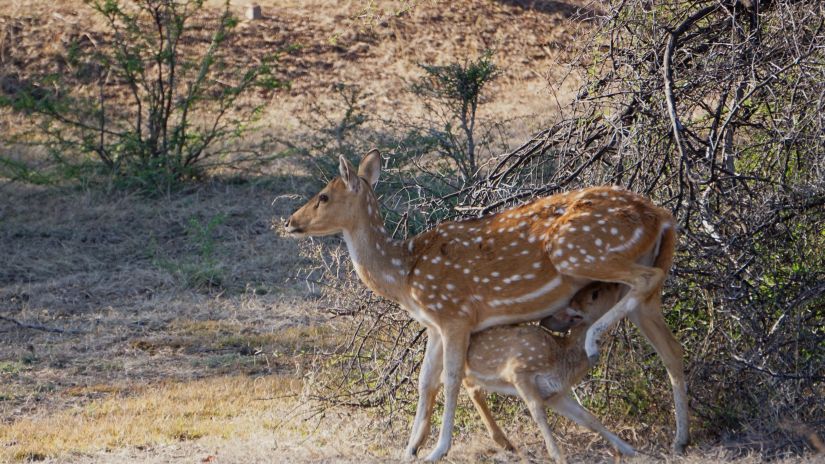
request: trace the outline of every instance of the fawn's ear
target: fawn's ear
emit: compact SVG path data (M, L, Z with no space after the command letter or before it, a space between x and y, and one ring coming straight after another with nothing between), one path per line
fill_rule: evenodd
M371 186L375 186L380 176L381 158L379 151L374 149L365 155L360 164L358 170L358 175L368 181Z
M571 307L567 307L564 311L566 320L567 320L570 328L575 327L583 323L584 319L584 313L577 309Z
M583 313L577 309L569 306L568 307L542 320L541 325L550 330L557 332L566 332L570 329L582 323L583 319Z
M339 171L341 178L345 183L349 191L358 192L360 185L360 181L354 167L343 155L339 155Z

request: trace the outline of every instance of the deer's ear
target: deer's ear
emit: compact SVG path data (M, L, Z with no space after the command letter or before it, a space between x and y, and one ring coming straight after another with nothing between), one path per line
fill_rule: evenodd
M357 192L360 186L360 182L358 176L354 167L343 155L339 155L339 171L341 178L345 183L347 187L350 191Z
M371 186L375 186L380 176L381 158L379 151L374 149L365 155L360 164L358 170L358 175L368 181Z

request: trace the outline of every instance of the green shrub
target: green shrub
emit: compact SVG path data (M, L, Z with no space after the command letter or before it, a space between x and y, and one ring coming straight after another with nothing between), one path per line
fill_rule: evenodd
M165 191L187 181L203 177L203 161L214 155L210 148L238 139L246 133L259 114L258 108L238 112L239 97L254 88L269 90L286 85L273 74L274 56L263 57L261 64L237 70L225 65L224 56L227 39L239 21L230 13L228 0L217 19L207 17L202 0L141 0L134 2L115 0L86 0L87 6L105 22L107 30L93 48L72 41L63 56L68 72L34 75L19 79L14 90L0 96L0 106L30 116L38 123L33 133L25 134L13 141L45 146L58 169L50 173L53 180L63 177L88 179L103 174L113 177L117 184L141 189L148 192ZM48 176L7 157L0 161L0 175L38 183L48 182ZM119 89L127 89L126 95L118 95ZM205 45L205 49L198 51L197 44Z
M420 64L425 73L413 87L415 93L425 98L428 106L433 102L441 106L446 116L442 129L433 131L433 135L437 140L444 156L453 160L465 184L476 179L479 170L477 149L476 114L483 88L499 75L498 69L492 61L492 52L488 50L476 59L458 63L451 63L444 65ZM456 122L461 133L456 135Z

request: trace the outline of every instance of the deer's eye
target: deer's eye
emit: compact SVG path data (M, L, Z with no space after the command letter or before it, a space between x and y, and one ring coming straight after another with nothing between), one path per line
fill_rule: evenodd
M329 197L325 194L321 194L320 196L319 194L319 202L324 203L328 202L329 201Z
M599 295L599 291L597 290L595 290L592 295L592 299L593 301L597 300Z

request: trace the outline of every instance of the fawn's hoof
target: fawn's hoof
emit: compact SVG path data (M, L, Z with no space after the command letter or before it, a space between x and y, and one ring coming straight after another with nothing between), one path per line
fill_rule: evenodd
M590 368L594 367L598 364L600 356L597 352L596 354L588 356L588 361Z

